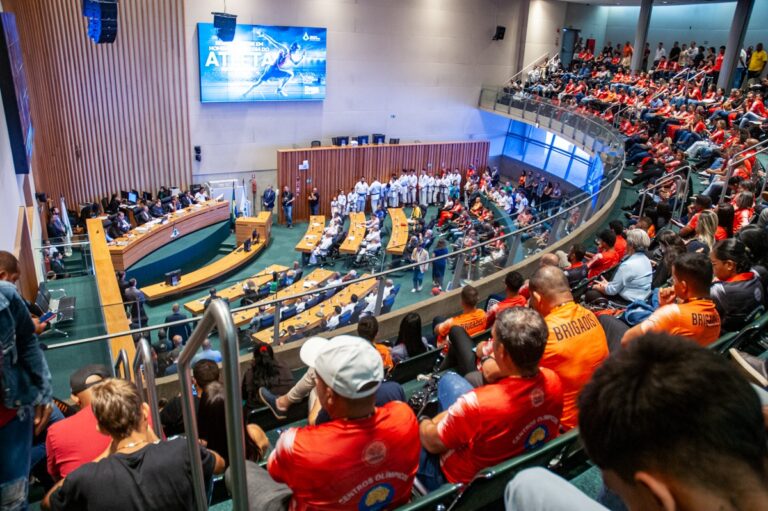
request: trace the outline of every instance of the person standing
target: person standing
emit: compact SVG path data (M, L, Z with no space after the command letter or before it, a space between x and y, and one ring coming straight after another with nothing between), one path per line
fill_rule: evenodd
M272 186L273 185L268 185L264 192L262 196L262 210L272 213L274 208L276 198L276 194Z
M421 245L419 245L413 250L411 258L413 262L417 264L413 269L413 288L410 292L419 292L422 290L424 274L427 270L429 265L427 262L429 258L429 252Z
M355 201L356 206L355 211L364 213L366 204L367 197L369 190L365 177L361 177L358 182L355 186L354 191L356 196Z
M370 196L371 204L371 208L372 212L376 212L381 198L382 189L382 185L380 181L375 177L374 178L369 187L368 193Z
M0 393L0 507L5 510L26 509L33 434L38 435L47 423L52 411L51 376L35 332L36 326L15 286L20 274L18 260L10 252L0 251L0 330L3 334L0 341L2 387Z
M758 43L756 46L749 59L747 74L747 88L754 82L759 82L762 73L768 61L768 55L764 49L762 43Z
M310 212L310 214L314 216L319 214L319 196L318 190L315 186L312 190L308 196L308 200Z
M293 221L292 217L293 205L295 199L294 194L290 191L290 187L286 185L282 193L281 198L281 203L286 223L288 228L291 229L293 228Z
M428 200L427 196L428 192L428 178L427 174L426 169L422 169L417 181L418 189L419 205L426 205Z

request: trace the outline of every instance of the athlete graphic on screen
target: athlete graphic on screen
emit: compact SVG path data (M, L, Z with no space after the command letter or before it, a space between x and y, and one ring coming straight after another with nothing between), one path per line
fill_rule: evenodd
M287 83L293 78L294 74L292 67L297 66L304 58L306 53L297 42L293 42L290 46L279 42L267 34L261 31L256 34L265 40L280 51L274 61L269 65L257 80L248 90L243 96L247 96L256 88L266 81L272 79L276 79L280 80L280 85L276 88L277 93L283 96L287 96L287 93L283 90Z

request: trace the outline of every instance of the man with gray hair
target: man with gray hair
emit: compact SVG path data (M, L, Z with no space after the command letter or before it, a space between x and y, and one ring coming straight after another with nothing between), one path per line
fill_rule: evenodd
M647 233L641 229L632 229L626 232L626 256L620 264L610 282L601 277L585 295L585 299L589 304L604 298L620 305L627 305L636 300L645 300L651 292L651 287L653 270L646 251L650 245L650 239Z

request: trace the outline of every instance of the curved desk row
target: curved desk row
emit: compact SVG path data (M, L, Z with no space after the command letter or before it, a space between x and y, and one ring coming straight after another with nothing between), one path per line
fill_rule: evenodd
M296 246L296 250L301 252L308 253L312 252L312 251L321 239L325 228L325 216L322 215L310 216L309 224L306 232Z
M342 307L351 303L351 296L355 293L360 301L377 288L377 279L369 279L346 287L327 300L295 316L280 322L280 339L284 340L287 336L287 328L292 325L297 332L307 331L320 325L321 321L330 319L335 313L333 308L338 305ZM252 335L253 340L269 343L273 343L273 330L269 328ZM370 274L364 274L359 278L368 278Z
M331 278L335 272L320 268L318 268L305 277L285 288L257 303L254 305L259 305L274 300L288 297L318 288ZM248 324L259 311L259 307L256 306L233 314L233 320L235 325L239 327ZM266 312L273 312L274 307L270 307Z
M207 283L231 272L252 260L262 250L266 247L268 240L263 238L258 243L252 246L250 251L246 252L243 246L238 247L225 256L204 267L187 274L182 274L178 285L172 286L163 282L141 288L149 301L157 300L163 298L184 293L198 288Z
M347 254L356 254L360 247L361 243L365 237L366 233L366 218L364 213L360 212L353 212L349 214L350 225L348 234L343 243L339 246L339 252Z
M116 239L109 247L109 251L115 270L125 270L143 258L166 244L172 239L178 238L214 224L228 219L230 215L230 208L229 201L223 201L209 200L204 203L171 213L166 216L167 220L163 223L156 221L134 228L125 236ZM172 237L175 228L178 233Z
M401 255L403 254L408 241L409 226L407 218L402 208L389 208L388 210L392 224L392 230L386 251L388 254Z
M244 286L246 286L249 281L253 283L256 289L270 282L274 272L283 272L289 270L285 266L273 264L260 272L248 278L234 284L224 289L217 291L217 295L222 298L226 298L230 302L238 300L245 296ZM206 295L204 297L186 302L184 308L194 314L201 314L205 311L204 303L210 296Z

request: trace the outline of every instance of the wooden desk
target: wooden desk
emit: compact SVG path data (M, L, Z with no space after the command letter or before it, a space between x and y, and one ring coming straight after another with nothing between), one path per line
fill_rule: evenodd
M114 245L109 246L109 252L111 256L113 265L116 270L125 270L149 254L172 241L171 234L175 227L179 233L175 239L222 221L226 220L230 217L229 202L225 201L218 202L211 200L203 204L172 213L168 216L168 220L165 224L155 223L148 227L142 226L136 228L129 232L126 236L116 239Z
M98 294L101 306L106 333L111 334L130 330L130 322L127 318L125 306L123 302L108 248L102 221L98 219L87 219L86 224L89 236ZM110 339L108 343L113 363L117 360L118 354L121 349L125 349L128 354L129 362L133 361L135 354L135 346L132 336L127 335Z
M325 228L325 216L319 215L310 217L309 224L305 235L296 246L296 250L305 253L310 253L315 247L321 239Z
M318 288L328 280L335 272L320 268L318 268L305 277L285 288L257 303L251 308L233 314L233 320L236 326L242 326L249 323L258 312L259 308L258 305L277 299L288 297L314 289ZM270 306L265 312L274 312L274 307Z
M269 239L271 234L272 214L269 212L260 212L256 217L240 217L236 219L235 232L237 246L240 246L244 241L252 236L252 232L256 230L260 238Z
M243 288L249 280L258 288L268 283L272 280L272 274L275 272L283 272L288 270L287 267L279 265L271 265L260 272L246 279L236 283L222 290L217 290L218 297L226 298L231 302L235 301L241 298L245 295ZM202 314L204 311L204 304L209 296L204 297L190 301L184 304L185 309L194 314Z
M342 307L350 303L352 294L356 294L360 300L375 290L377 286L377 279L369 279L362 282L351 285L339 291L331 298L293 317L281 322L279 326L281 332L287 332L288 326L294 326L297 332L305 331L317 327L323 319L327 321L334 315L334 307L338 305ZM267 343L272 343L273 339L273 328L269 328L251 335L253 340L261 341ZM281 340L286 338L288 334L281 336ZM361 278L370 277L366 273Z
M350 213L350 225L347 236L339 249L340 253L352 254L356 254L366 234L366 218L364 213L360 212Z
M407 218L402 208L389 208L388 212L390 216L392 224L392 230L386 251L389 254L401 255L403 254L408 241L408 236L409 234Z
M200 287L205 284L234 270L252 260L262 250L266 247L269 239L261 239L259 243L252 246L250 252L245 252L242 247L237 247L229 254L204 267L187 274L182 274L178 285L174 286L168 285L163 282L141 288L149 301L181 294Z

